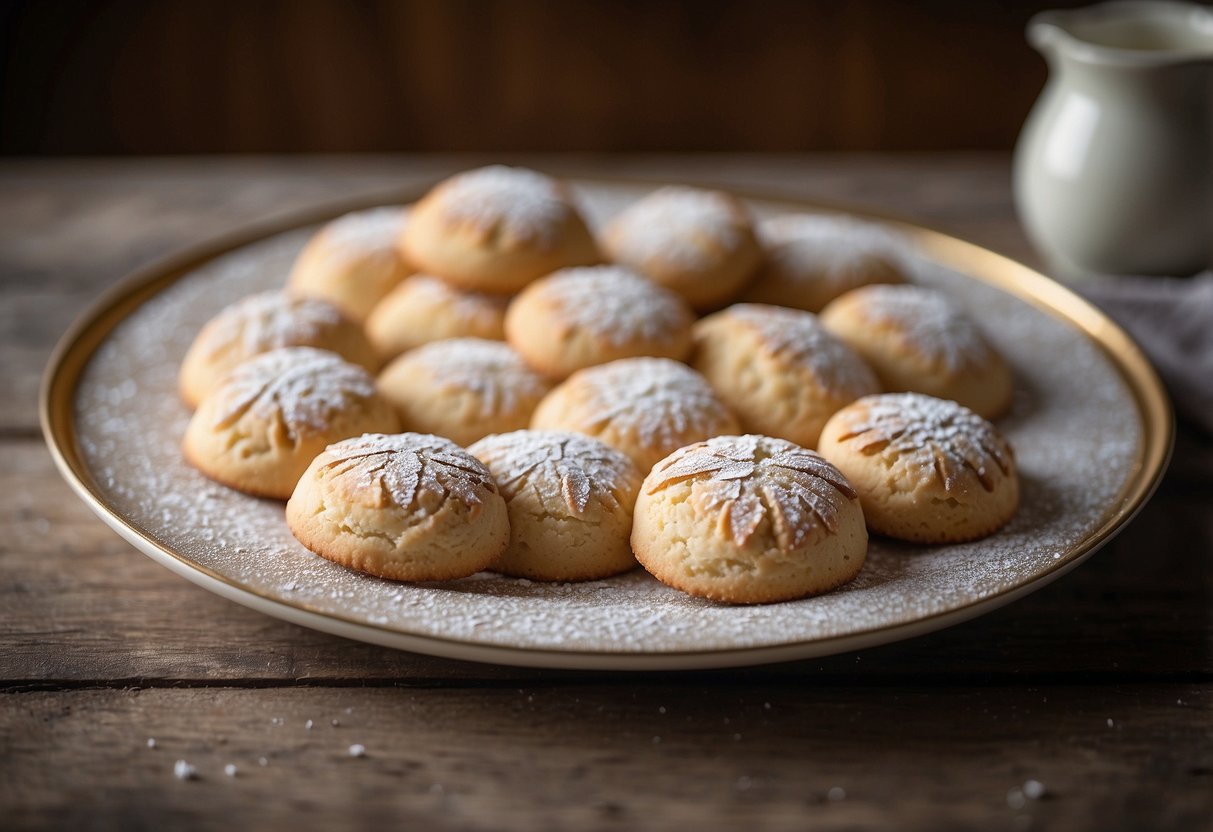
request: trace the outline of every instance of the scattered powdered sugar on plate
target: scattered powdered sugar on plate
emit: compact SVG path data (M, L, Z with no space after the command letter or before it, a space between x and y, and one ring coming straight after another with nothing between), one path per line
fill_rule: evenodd
M558 182L543 174L528 169L494 165L459 174L446 181L437 195L440 199L442 213L449 221L468 225L486 233L496 228L503 238L544 245L553 245L572 210Z
M442 584L402 584L352 573L307 551L288 533L281 503L247 497L210 482L185 463L178 447L190 413L176 396L177 368L197 329L222 307L252 290L276 287L313 228L267 238L201 266L143 304L103 339L76 389L75 417L79 446L98 493L117 513L160 545L246 589L294 607L416 636L459 642L533 650L566 650L639 655L735 649L802 643L912 623L1018 588L1058 565L1107 518L1137 461L1142 441L1140 417L1131 394L1101 348L1072 327L1015 298L908 253L917 282L944 290L987 328L993 345L1010 360L1017 380L1013 411L997 423L1015 449L1023 497L1017 516L994 536L968 544L920 546L873 538L865 567L855 580L829 595L754 608L717 605L665 587L640 570L609 579L576 584L547 584L486 574ZM600 222L643 192L632 185L586 185L578 190L593 221ZM779 206L754 202L755 213L776 213Z
M728 195L718 192L680 186L668 186L658 190L626 209L607 230L607 241L616 259L639 267L650 261L664 262L692 270L710 269L720 258L737 250L743 242L743 228L750 222Z
M984 367L991 361L990 348L977 324L941 292L912 284L896 285L881 284L865 287L862 291L863 302L853 307L861 317L883 328L893 325L903 333L908 344L931 363L953 373Z
M530 290L548 301L563 318L559 323L587 331L615 345L621 345L636 339L652 342L668 341L692 322L694 316L679 296L624 267L608 265L565 269L550 276Z

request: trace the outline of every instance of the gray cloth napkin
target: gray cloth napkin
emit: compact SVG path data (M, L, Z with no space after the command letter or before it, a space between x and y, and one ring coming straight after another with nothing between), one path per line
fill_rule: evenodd
M1178 418L1198 427L1213 437L1213 271L1192 278L1108 277L1095 279L1072 286L1119 323L1134 338L1153 363L1171 395Z

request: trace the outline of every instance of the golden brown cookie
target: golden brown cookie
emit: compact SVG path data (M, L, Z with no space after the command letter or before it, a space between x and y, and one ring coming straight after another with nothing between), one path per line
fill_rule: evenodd
M735 298L754 276L762 258L762 251L754 233L748 213L740 201L726 193L679 186L669 186L656 191L623 211L608 224L603 237L603 249L613 261L631 267L682 296L696 309L702 311L718 308Z
M531 423L532 429L570 431L590 435L626 453L643 473L676 448L720 434L737 432L737 421L700 375L683 364L665 358L631 358L580 370L553 390L538 406Z
M891 392L912 391L959 402L985 418L996 418L1009 410L1013 395L1013 378L1008 364L990 344L974 321L939 291L916 285L865 287L847 293L830 304L822 314L822 324L858 352L875 371L884 389Z
M189 422L182 447L188 461L213 480L249 494L286 500L312 459L330 443L368 432L392 432L399 429L398 419L391 405L377 394L374 380L364 368L348 363L333 353L308 347L291 347L264 353L241 364L205 398Z
M287 504L286 518L292 533L308 549L343 566L384 578L411 581L449 580L469 576L490 566L509 542L509 523L506 506L486 466L463 449L442 437L408 433L391 435L368 434L331 445L312 461Z
M881 389L874 374L857 354L823 328L813 313L757 304L738 304L701 320L694 328L695 348L692 364L705 377L719 396L738 416L744 430L782 438L807 447L815 447L824 422L843 405Z
M505 338L504 323L509 297L464 291L430 275L415 275L406 279L394 289L375 307L366 323L367 335L382 359L387 361L409 350L430 342L453 338L470 337L500 341Z
M308 243L295 261L288 279L287 288L294 295L326 300L338 307L349 319L362 323L385 295L412 271L398 252L398 242L407 218L407 209L399 207L384 207L347 214L325 225Z
M975 540L993 533L1012 518L1018 506L1019 484L1013 453L1007 441L992 424L958 403L914 393L869 396L839 411L823 429L820 452L845 474L859 493L869 528L875 532L914 542L941 543Z
M874 223L843 216L797 214L779 216L761 221L756 229L765 253L764 264L742 298L748 302L783 306L818 313L835 298L859 286L879 283L898 284L906 282L900 239Z
M526 428L537 405L550 389L552 383L535 371L507 343L471 338L461 338L433 342L406 353L391 363L379 376L378 385L381 392L396 408L406 429L448 437L464 447L491 433L501 433Z
M691 327L696 317L683 300L676 294L621 266L601 266L565 269L534 282L511 302L505 321L507 339L532 367L551 377L562 378L579 369L629 357L654 356L683 360L691 349Z
M184 358L179 375L179 392L186 403L194 408L233 369L243 361L274 349L292 346L309 346L328 350L373 372L378 367L378 360L361 327L347 318L333 304L314 298L291 297L286 291L274 290L251 295L226 307L202 328Z
M565 184L532 170L493 165L462 173L441 182L414 206L400 244L407 260L422 272L434 274L466 290L508 294L519 291L530 282L557 269L601 262L597 246Z
M508 506L511 532L510 544L492 568L504 574L544 581L578 581L599 579L623 572L637 566L630 547L633 505L643 476L626 455L591 437L569 433L524 430L489 436L472 445L468 450L488 466Z
M661 582L690 594L728 603L771 603L823 593L850 581L860 572L867 554L867 534L858 498L843 474L817 454L780 439L749 435L717 437L680 449L656 465L644 481L637 501L632 536L632 547L640 563Z

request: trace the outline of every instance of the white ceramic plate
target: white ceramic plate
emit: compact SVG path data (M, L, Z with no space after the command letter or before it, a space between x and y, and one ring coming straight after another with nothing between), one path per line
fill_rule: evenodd
M486 574L445 584L403 584L362 576L315 556L296 543L285 526L281 503L250 498L209 482L183 462L178 445L189 415L175 394L177 367L197 329L222 307L251 292L282 286L293 258L320 220L341 210L254 230L138 272L107 296L66 335L47 372L43 393L43 428L63 475L101 518L152 559L207 589L273 616L350 638L439 656L539 667L634 669L675 669L733 666L815 656L894 641L969 619L1032 591L1080 563L1127 521L1150 495L1165 465L1171 442L1171 413L1157 378L1133 343L1097 311L1053 282L1007 259L938 233L885 220L904 240L917 281L944 289L975 316L1015 368L1017 388L1014 410L1000 424L1015 448L1022 478L1023 503L1014 521L994 536L972 544L926 547L873 539L867 563L857 580L826 596L766 606L727 606L695 599L660 585L641 570L613 579L580 584L544 584ZM655 186L651 184L580 181L573 184L595 223ZM757 215L824 210L819 206L750 196L747 201Z

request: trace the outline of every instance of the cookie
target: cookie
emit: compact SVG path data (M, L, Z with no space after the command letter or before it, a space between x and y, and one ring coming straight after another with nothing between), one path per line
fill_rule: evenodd
M696 317L683 300L676 294L621 266L599 266L561 270L530 285L511 302L505 321L506 338L532 367L553 378L564 378L576 370L628 357L653 356L682 360L691 348L691 327Z
M381 358L386 361L423 344L451 338L472 337L499 341L505 338L504 323L509 297L461 290L438 278L428 275L415 275L406 279L386 296L373 310L366 322L367 336Z
M661 582L693 595L727 603L748 604L790 600L829 591L853 579L860 572L866 557L868 538L857 493L838 470L819 455L785 440L750 435L717 437L678 450L657 464L645 479L637 500L632 537L633 552L643 566Z
M825 426L819 451L845 474L859 493L869 528L874 532L909 541L928 543L962 542L982 538L996 531L1012 518L1018 506L1019 486L1014 456L1009 443L992 424L958 403L914 393L899 393L866 397L839 411Z
M384 578L409 581L449 580L469 576L488 567L505 549L510 535L507 508L486 466L470 454L442 437L408 433L391 435L367 434L328 446L308 467L286 506L286 519L291 532L307 549L342 566Z
M896 286L871 286L853 290L830 304L822 314L822 324L859 353L875 371L886 392L913 391L958 402L986 418L997 418L1009 409L1013 396L1013 378L1008 364L990 344L975 322L938 290L914 285Z
M195 408L226 375L243 361L274 349L292 346L309 346L328 350L371 371L377 370L378 360L361 327L344 316L334 305L320 299L293 297L281 289L251 295L226 307L202 328L186 354L179 373L179 392L184 401Z
M439 184L414 206L400 243L407 260L421 272L434 274L466 290L513 294L534 280L561 268L598 263L602 260L593 237L565 185L536 171L502 166L492 166L461 173Z
M881 391L874 373L855 352L828 332L812 313L758 304L738 304L699 321L694 328L695 349L692 363L740 420L743 430L789 440L805 447L814 447L825 421L840 408L862 396Z
M536 407L551 387L551 382L530 368L518 353L502 342L471 338L461 338L432 342L402 355L386 367L377 380L380 391L396 407L405 429L444 436L464 447L492 433L503 433L527 427Z
M756 232L765 254L763 266L742 297L747 302L783 306L818 313L831 301L850 290L868 284L899 284L907 281L898 237L871 222L840 216L799 214L780 216L760 221Z
M297 258L288 277L287 288L293 295L319 298L335 305L351 320L362 323L382 298L412 271L398 252L398 242L407 218L407 210L399 207L387 207L349 213L327 224L308 242Z
M676 448L717 435L737 432L737 421L700 375L683 364L665 358L631 358L580 370L553 390L538 406L531 423L532 429L570 431L590 435L626 453L643 473Z
M701 311L716 309L734 299L754 276L761 262L762 252L754 233L748 213L739 200L726 193L671 185L658 190L621 212L608 225L603 236L603 246L610 259L634 269L685 298L692 307Z
M485 437L467 449L488 466L507 504L510 522L510 544L492 568L508 575L543 581L580 581L604 578L636 567L630 544L633 509L642 474L625 454L589 437L577 434L525 430Z
M368 432L393 432L399 429L398 419L391 405L377 394L374 380L364 368L348 363L333 353L308 347L289 347L261 354L238 366L204 399L188 424L183 444L185 459L213 480L248 494L286 500L310 462L330 443Z

